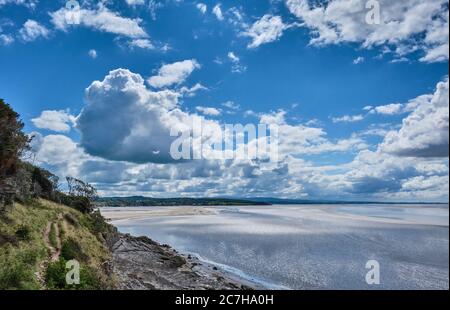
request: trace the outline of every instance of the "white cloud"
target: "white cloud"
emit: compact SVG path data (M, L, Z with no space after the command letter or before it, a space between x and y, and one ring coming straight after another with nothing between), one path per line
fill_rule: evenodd
M51 130L57 132L66 132L70 131L71 127L75 122L75 117L67 111L62 110L58 111L52 110L47 110L42 112L40 116L32 119L33 124L38 128Z
M163 90L154 92L147 89L141 76L124 69L118 69L110 72L103 81L95 81L87 88L85 98L86 104L77 119L77 127L81 134L81 146L85 148L88 154L111 160L144 163L152 162L157 163L178 162L170 154L170 146L177 137L170 137L171 129L184 129L191 128L194 121L201 121L206 128L213 123L197 115L184 112L179 108L178 103L183 94L172 90Z
M205 115L212 116L219 116L221 114L221 110L217 109L218 108L208 107L198 106L197 105L196 110Z
M27 20L19 31L19 33L21 37L24 41L33 41L40 37L48 38L50 32L47 28L36 21L32 20Z
M221 8L221 4L217 4L216 7L215 5L212 11L214 15L215 15L217 19L221 21L225 19L224 18L223 13Z
M393 115L397 114L404 113L403 107L404 108L403 104L395 103L397 104L391 104L374 107L371 111L371 113L374 113L388 115Z
M205 14L207 11L207 5L203 3L198 3L196 6L197 9L203 14Z
M9 45L14 42L14 38L10 35L6 34L0 34L0 45Z
M343 122L346 123L362 121L364 118L364 116L362 115L345 115L341 117L333 117L332 120L335 123Z
M235 52L229 52L228 55L227 55L229 59L233 62L238 63L240 61L239 57L238 57L233 53Z
M448 78L445 81L438 83L434 94L429 96L419 96L416 101L411 101L409 105L415 107L412 113L403 120L403 125L399 131L392 131L387 134L380 148L385 152L400 156L419 157L448 157L449 153L449 83Z
M398 55L402 56L418 49L422 50L425 54L421 61L430 62L448 60L448 42L449 38L448 27L449 20L448 7L448 0L415 0L401 1L379 0L381 11L381 19L380 24L370 24L366 22L366 16L369 11L366 7L367 0L333 0L313 3L308 0L286 0L287 5L292 14L299 18L303 26L309 28L314 36L309 43L313 45L339 44L348 42L361 44L363 48L370 48L376 46L394 46Z
M233 73L243 73L248 68L240 63L240 58L233 52L229 52L227 55L228 59L230 60L232 64L232 68L231 68Z
M96 50L95 49L91 49L91 51L90 49L88 53L89 57L91 57L92 59L96 59L98 56L98 54Z
M129 42L129 46L132 47L137 47L143 49L147 49L151 50L155 49L155 47L152 42L148 39L134 39Z
M248 48L255 48L260 46L260 45L276 41L282 36L284 30L288 29L290 27L284 24L280 16L275 16L267 14L257 21L241 35L249 37L253 40L248 46Z
M208 88L199 83L198 83L191 87L187 87L185 86L180 88L179 91L181 94L186 96L191 97L195 96L198 91L204 91L208 90Z
M361 56L358 57L353 60L353 64L355 64L355 65L363 63L365 60L365 58Z
M79 160L82 153L77 147L76 143L72 141L69 137L62 135L48 135L40 139L40 144L35 146L37 153L37 160L45 162L54 165L65 163L72 159Z
M231 101L227 101L227 102L222 103L222 106L227 108L227 109L235 111L240 109L240 105L235 103L236 102Z
M145 4L145 0L126 0L126 3L131 6L143 5Z
M285 156L306 155L320 154L330 152L352 152L367 148L367 145L361 138L354 136L347 139L343 139L335 141L331 141L326 137L327 135L323 128L311 127L300 124L288 124L286 120L286 111L282 110L278 111L259 115L260 123L265 124L275 124L278 126L279 138L279 151L281 157Z
M170 86L174 84L180 84L184 82L195 69L199 69L200 65L195 59L191 59L164 65L158 70L158 75L150 77L148 80L148 84L156 88L160 88Z
M106 7L100 6L97 10L84 9L80 9L77 13L79 17L79 25L91 28L100 31L132 38L146 38L149 36L140 24L143 22L139 19L133 19L120 16L119 13L113 12ZM71 27L78 26L71 24L67 17L70 12L67 8L62 8L57 11L50 13L52 23L54 24L57 29L66 31Z
M35 8L37 3L38 3L38 0L0 0L0 7L9 4L22 5L27 7L30 8Z

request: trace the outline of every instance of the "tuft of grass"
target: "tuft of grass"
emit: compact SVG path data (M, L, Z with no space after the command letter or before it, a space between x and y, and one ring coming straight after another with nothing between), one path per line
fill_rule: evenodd
M58 248L57 234L56 225L55 223L52 223L49 235L49 240L52 247L56 249Z

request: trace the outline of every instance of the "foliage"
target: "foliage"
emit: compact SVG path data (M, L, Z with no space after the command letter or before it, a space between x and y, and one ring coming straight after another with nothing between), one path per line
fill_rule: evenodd
M79 196L75 196L67 195L63 193L58 193L57 196L57 201L62 204L69 206L83 213L91 213L93 210L93 206L90 199L86 197Z
M26 225L22 225L16 230L15 235L21 240L29 240L30 238L30 230Z
M61 255L64 259L69 260L75 259L79 261L88 261L89 257L83 252L83 250L80 245L76 240L72 238L69 238L63 242L61 250Z
M24 151L28 149L28 145L30 138L22 132L24 125L19 119L19 114L12 110L13 109L0 98L0 182L10 176L14 175L19 165L21 157Z
M78 179L71 177L66 177L67 182L69 190L69 195L72 196L76 196L88 198L90 200L96 197L97 197L97 192L95 188L91 185L90 184Z
M243 205L266 205L269 203L238 199L214 198L155 198L136 196L130 197L112 197L96 198L94 201L97 206L119 207L134 206L187 206L185 205L194 206L206 206Z
M91 268L83 264L80 265L80 285L74 284L70 285L66 283L66 273L69 271L66 268L67 259L61 258L57 261L49 264L46 273L45 278L47 286L50 289L101 289L102 285L101 281L95 271Z
M8 211L7 217L0 217L0 289L39 289L40 285L35 275L42 261L48 260L49 254L43 236L45 230L49 222L58 223L59 227L64 227L64 234L59 234L61 241L61 257L66 260L74 258L81 263L81 285L76 287L63 287L71 289L94 289L98 288L105 289L114 285L110 270L105 269L105 261L111 260L111 254L105 243L102 243L92 231L94 227L101 227L101 225L94 225L95 221L91 218L91 214L83 214L71 208L45 200L33 200L25 205L16 203ZM53 273L51 277L54 284L45 287L57 289L61 286L57 280L62 273ZM28 237L23 240L16 233L27 230ZM75 225L66 220L70 219Z

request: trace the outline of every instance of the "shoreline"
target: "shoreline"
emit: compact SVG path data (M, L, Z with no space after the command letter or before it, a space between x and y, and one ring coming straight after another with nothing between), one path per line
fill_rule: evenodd
M117 239L112 246L111 250L113 257L112 263L113 271L118 281L118 288L124 290L238 290L244 290L267 289L267 288L234 276L227 273L215 266L204 262L192 255L185 255L180 253L166 244L160 244L145 236L137 237L126 234L118 233Z
M146 236L135 236L128 234L119 233L122 238L134 238L140 241L144 240L169 250L171 255L177 256L185 259L192 272L197 273L207 279L207 282L216 276L228 280L231 284L233 290L235 286L245 287L243 289L272 290L289 290L290 288L274 284L250 275L234 267L214 262L202 257L198 253L188 252L180 252L166 244L162 245L156 241ZM106 219L107 222L117 228L114 223L125 221L139 219L139 220L156 217L165 216L175 217L179 216L200 215L209 215L217 213L212 207L195 206L188 206L181 208L177 206L167 206L163 212L159 209L155 210L112 210L107 207L102 210L108 209L113 212Z

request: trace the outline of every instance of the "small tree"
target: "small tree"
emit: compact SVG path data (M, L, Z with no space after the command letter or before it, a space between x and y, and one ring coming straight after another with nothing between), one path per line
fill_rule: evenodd
M10 205L14 199L17 188L14 187L16 182L12 182L13 176L15 178L21 163L20 159L24 152L29 149L30 138L22 132L24 125L19 118L19 114L15 112L12 108L1 99L0 100L0 211L4 211L4 205Z
M14 175L17 170L20 163L20 159L24 151L29 149L30 138L22 132L24 125L19 118L19 114L12 110L13 109L0 98L0 182L10 176Z
M89 199L90 200L91 200L97 197L97 191L94 186L88 183L72 177L66 177L67 182L69 191L69 195L74 196L84 197Z
M78 179L71 177L66 177L69 193L69 195L61 194L60 199L62 203L73 207L81 212L86 213L90 213L93 211L93 207L92 200L97 197L97 190L91 185Z

